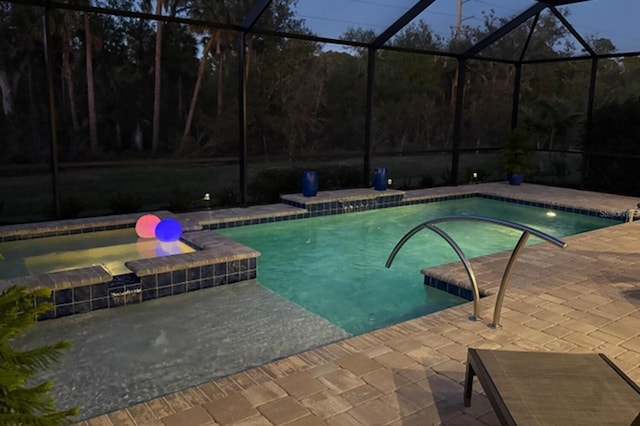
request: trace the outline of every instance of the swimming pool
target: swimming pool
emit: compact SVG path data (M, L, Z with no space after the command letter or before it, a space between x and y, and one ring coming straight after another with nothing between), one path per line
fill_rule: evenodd
M428 302L445 300L457 304L463 300L424 286L419 270L429 265L458 260L450 247L435 235L426 232L416 235L400 252L391 270L383 268L387 257L399 238L415 225L432 217L455 213L473 213L513 219L512 208L521 213L517 220L559 237L620 222L556 211L555 218L546 214L548 210L473 198L420 205L219 230L226 235L237 234L239 240L250 237L248 231L257 231L256 244L264 245L257 280L210 288L114 309L101 310L39 323L17 342L23 347L52 343L64 338L74 342L74 348L65 354L63 363L45 376L54 380L54 393L61 407L82 405L81 418L87 418L195 385L216 377L229 375L272 360L336 341L370 328L420 315ZM512 248L518 235L509 230L475 222L470 229L461 223L448 223L441 226L456 239L470 256ZM352 291L343 278L356 276L358 283ZM481 251L477 245L479 240L488 244ZM497 236L507 237L501 244L496 243ZM402 297L415 299L407 306ZM563 218L569 218L573 225L566 225ZM323 276L333 277L328 282L319 278ZM381 289L382 298L372 296Z
M334 216L320 217L302 221L289 221L223 229L217 232L260 251L258 281L267 288L353 334L359 334L462 303L466 300L423 285L419 271L423 268L458 261L457 256L444 240L432 233L426 232L418 234L403 247L391 269L385 269L384 264L395 244L409 229L427 220L450 214L476 214L514 221L533 227L556 237L563 237L619 223L605 218L585 215L475 197ZM520 231L482 223L457 222L441 224L441 228L451 235L470 258L512 249L520 236ZM529 244L540 242L535 238L531 238Z

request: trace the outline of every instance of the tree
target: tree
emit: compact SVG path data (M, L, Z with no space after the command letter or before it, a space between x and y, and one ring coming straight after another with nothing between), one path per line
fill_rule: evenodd
M237 32L216 28L191 27L191 30L197 34L205 33L208 39L203 48L189 109L179 150L184 150L186 141L190 133L199 94L205 74L208 57L214 45L216 46L215 52L217 57L216 69L217 75L217 103L216 116L219 130L220 126L220 121L223 109L224 89L224 77L223 68L228 46L237 36ZM233 22L234 9L246 10L247 5L241 1L234 4L219 4L208 2L204 2L193 7L191 15L196 19L228 24Z
M156 34L154 64L155 62L154 73L154 102L153 111L152 134L152 155L157 155L159 146L159 130L160 114L161 92L161 65L162 43L162 36L163 22L160 20L156 20ZM168 0L156 0L156 6L155 15L162 15L162 9L168 7Z
M157 155L159 148L160 104L161 106L161 82L162 76L161 72L162 66L162 40L163 20L156 20L155 52L154 55L154 83L152 133L152 139L151 152L153 156ZM155 15L162 16L163 10L167 10L169 6L169 0L156 0L155 7ZM151 0L144 0L142 5L144 10L151 10Z
M271 139L278 145L269 150L288 155L289 160L313 146L312 138L318 134L324 119L320 115L325 98L324 85L326 80L328 63L321 58L319 43L290 39L280 39L270 38L254 41L260 47L254 51L254 66L255 76L251 80L249 104L248 109L253 112L252 119L266 155L268 144L267 139ZM300 24L298 32L308 31Z
M52 304L47 302L35 304L36 299L50 297L50 290L45 288L30 291L25 287L14 286L0 293L0 425L38 425L49 426L68 424L68 418L78 414L78 407L60 411L56 410L54 398L49 394L52 385L52 381L45 381L31 386L32 377L38 372L47 369L60 359L61 351L72 346L68 341L62 341L53 345L22 351L15 351L10 345L10 341L30 326L34 324L38 316L52 309Z
M202 58L201 58L191 100L190 105L180 146L178 151L184 151L186 140L190 132L197 101L205 71L207 61L207 57L215 40L214 36L210 36L203 50Z
M71 118L73 129L76 133L80 131L80 122L78 117L76 96L75 91L74 62L74 49L75 45L74 34L77 29L78 24L75 12L64 10L51 14L52 22L52 30L59 38L62 61L62 74L66 85L69 111Z
M325 89L325 102L320 115L326 120L322 130L318 136L319 142L326 150L337 152L345 152L349 151L356 152L362 148L364 120L365 92L365 73L366 69L363 65L361 59L346 53L329 51L321 54L319 58L325 65L326 70Z
M311 134L319 129L323 120L319 115L320 109L324 102L324 87L326 63L318 61L319 46L315 43L298 40L289 40L279 62L281 67L275 86L279 103L283 113L282 122L282 129L287 141L287 154L290 162L301 149Z
M0 164L28 157L31 161L38 161L40 157L33 154L42 152L39 132L43 118L45 102L37 98L43 91L44 74L41 59L41 13L35 8L23 5L0 2L0 95L0 135Z
M95 155L98 150L97 121L96 116L95 91L94 87L93 64L93 46L95 41L91 34L90 23L88 14L83 12L83 18L85 34L85 50L86 68L88 113L89 119L90 146L91 152Z
M0 108L4 117L8 119L13 116L15 108L15 94L19 80L22 74L21 70L26 64L25 59L23 67L17 64L18 60L22 54L22 50L28 45L27 40L20 40L15 29L18 23L18 19L20 15L16 9L10 3L2 3L0 6ZM8 139L6 149L10 155L17 151L13 140ZM22 11L26 10L22 7Z

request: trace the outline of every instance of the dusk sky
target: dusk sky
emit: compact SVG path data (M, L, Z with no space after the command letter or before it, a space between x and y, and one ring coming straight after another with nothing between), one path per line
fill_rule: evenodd
M418 0L298 0L297 9L300 18L304 18L308 27L321 36L338 38L350 27L360 27L373 30L378 34L396 20ZM593 35L610 39L619 51L640 51L640 32L637 21L640 16L640 0L589 0L584 2L569 5L570 13L569 20L580 33L586 36ZM511 18L536 3L532 0L463 0L463 25L477 26L482 24L482 11L493 10L498 17ZM444 38L449 37L456 20L457 0L438 0L415 19L427 22L434 31Z

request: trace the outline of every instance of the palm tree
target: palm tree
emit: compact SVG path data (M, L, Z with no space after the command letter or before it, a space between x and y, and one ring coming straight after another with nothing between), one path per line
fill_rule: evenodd
M154 55L154 97L153 110L152 133L152 145L151 150L153 156L157 155L159 146L159 128L160 114L161 92L161 70L162 48L162 37L163 21L156 19L155 57ZM163 9L167 11L169 4L169 0L156 0L155 15L162 16ZM150 0L143 0L142 6L143 10L151 10L151 5Z
M188 114L180 147L180 152L184 149L186 140L190 132L199 93L206 68L207 58L215 42L216 47L217 65L216 63L217 81L217 108L216 115L219 121L223 110L224 98L224 80L223 67L225 59L224 45L231 41L235 36L234 32L218 29L209 29L209 38L204 48L200 63Z
M186 140L190 132L198 96L202 82L206 65L208 55L216 38L215 36L210 36L203 50L203 53L199 65L197 76L187 117L184 131L179 149L180 152L184 150Z
M157 19L156 24L156 31L154 69L154 102L153 113L152 136L152 155L154 156L158 154L159 138L160 104L161 98L161 62L162 34L163 22ZM155 15L162 15L162 9L167 9L168 5L168 0L156 0L156 6Z
M208 36L208 40L205 46L201 57L196 81L191 101L179 150L180 152L184 149L186 141L190 133L198 97L205 71L208 57L215 42L217 61L216 66L217 78L217 111L218 125L223 110L224 90L224 80L223 67L226 56L224 47L236 37L236 33L232 31L215 28L210 28L192 27L192 31L196 33L201 34L206 32ZM214 5L207 2L200 4L196 3L192 10L192 16L197 19L209 20L215 22L228 24L233 22L232 16L234 11L229 9L232 5ZM244 6L242 1L234 5L237 9L244 10Z

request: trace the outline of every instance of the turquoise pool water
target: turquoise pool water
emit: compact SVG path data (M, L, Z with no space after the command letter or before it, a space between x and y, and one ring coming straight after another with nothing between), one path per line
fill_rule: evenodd
M415 236L402 248L390 269L384 267L387 257L400 238L413 227L429 219L452 214L474 214L510 220L533 227L559 238L620 223L609 219L554 210L555 216L548 215L548 209L478 198L466 198L458 200L438 202L302 220L271 223L219 230L224 235L260 251L262 255L258 260L258 279L259 283L285 298L326 319L350 333L359 334L450 307L467 301L449 294L423 285L422 268L458 261L455 252L435 233L425 230ZM520 236L520 231L489 224L473 222L440 223L439 227L451 235L470 258L512 249ZM539 239L531 237L528 244L540 243Z

